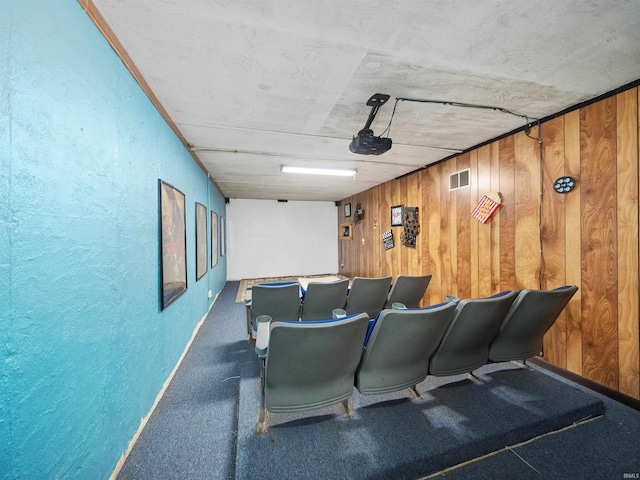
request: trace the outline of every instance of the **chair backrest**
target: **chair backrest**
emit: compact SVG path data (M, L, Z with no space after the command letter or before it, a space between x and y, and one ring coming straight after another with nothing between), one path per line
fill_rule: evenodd
M442 340L430 360L429 374L439 376L447 376L470 372L482 366L488 362L488 355L489 345L498 332L507 313L517 294L517 291L509 291L486 298L462 300L458 303L454 317Z
M300 319L304 321L328 319L332 317L332 310L337 309L344 309L346 301L349 284L349 279L346 279L330 282L309 282L302 304Z
M456 307L454 301L430 307L419 309L394 310L386 309L380 313L370 336L360 364L356 373L356 387L361 394L375 394L391 392L414 386L426 379L429 369L429 358L440 342L455 313Z
M525 289L520 292L509 310L498 334L491 344L489 351L489 361L498 362L517 360L524 360L539 354L542 350L542 344L544 335L554 323L562 311L579 288L576 286L566 286L551 290L535 290Z
M375 318L383 308L386 301L391 283L391 276L377 278L355 277L353 281L347 297L345 309L348 315L366 312L370 318Z
M418 276L411 276L399 275L393 284L387 298L384 308L391 308L394 303L402 303L408 308L418 308L421 301L431 280L432 274Z
M342 402L350 398L353 392L355 371L360 359L368 322L368 317L365 313L341 319L317 322L283 322L271 324L265 371L265 403L267 410L274 412L286 412L315 409Z
M300 307L300 288L297 282L282 284L260 284L252 287L251 304L250 308L252 323L260 315L270 315L273 321L296 321L299 319Z

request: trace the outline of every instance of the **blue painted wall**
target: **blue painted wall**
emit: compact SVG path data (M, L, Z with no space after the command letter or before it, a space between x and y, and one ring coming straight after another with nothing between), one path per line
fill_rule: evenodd
M76 1L0 0L0 338L0 478L23 479L68 478L93 479L108 478L182 353L196 325L210 307L209 288L217 295L226 280L226 256L202 280L195 281L195 202L200 202L224 216L225 202L170 129ZM176 186L186 194L188 291L160 312L158 178Z

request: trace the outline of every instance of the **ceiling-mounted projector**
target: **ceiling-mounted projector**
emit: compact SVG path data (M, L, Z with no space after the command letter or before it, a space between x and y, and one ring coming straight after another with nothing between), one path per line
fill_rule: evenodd
M349 150L353 153L368 155L379 155L389 150L392 145L392 139L388 138L373 136L373 132L370 130L361 130L357 136L353 137L352 141L349 146Z
M367 122L362 130L358 132L357 136L354 136L349 146L350 152L358 154L369 155L379 155L386 152L392 147L392 139L378 136L374 136L373 132L370 128L371 124L374 119L379 107L386 103L390 96L383 94L375 94L367 101L367 105L372 107Z

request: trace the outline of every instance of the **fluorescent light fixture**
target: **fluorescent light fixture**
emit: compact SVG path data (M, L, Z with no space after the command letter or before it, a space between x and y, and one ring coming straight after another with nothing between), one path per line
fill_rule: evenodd
M354 169L334 169L316 168L302 167L286 166L282 166L280 170L284 173L306 174L319 175L344 176L353 176L358 172Z

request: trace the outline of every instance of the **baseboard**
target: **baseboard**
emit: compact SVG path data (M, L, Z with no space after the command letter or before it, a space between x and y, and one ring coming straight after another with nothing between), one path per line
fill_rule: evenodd
M640 400L634 398L622 393L597 383L593 381L574 373L556 366L540 358L535 357L527 360L527 363L533 364L543 369L545 369L555 374L596 392L638 411L640 411Z
M150 410L145 417L142 418L139 427L131 440L125 453L119 459L114 470L108 480L115 480L123 466L150 418L163 396L167 388L181 364L186 354L190 348L200 328L209 314L219 295L219 291L213 299L207 311L197 324L191 336L175 366L165 381Z

